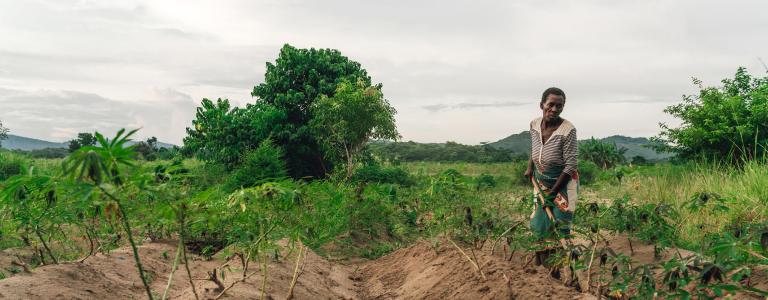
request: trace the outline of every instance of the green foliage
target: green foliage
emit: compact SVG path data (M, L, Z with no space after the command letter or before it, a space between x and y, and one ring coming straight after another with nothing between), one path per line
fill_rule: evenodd
M393 162L409 162L422 161L445 162L475 162L479 163L508 162L520 160L527 160L527 154L515 154L508 150L501 149L488 145L465 145L453 142L439 143L418 143L411 141L407 142L376 142L369 144L372 153L381 158L387 161Z
M0 121L0 148L2 145L2 141L8 138L7 134L9 131L9 129L3 126L1 119Z
M77 138L70 141L68 147L70 152L74 152L82 147L91 146L95 145L97 141L95 137L92 133L78 133Z
M270 139L266 139L257 148L246 153L239 167L230 175L228 185L230 189L251 187L267 181L279 180L287 176L286 165L284 161L284 154L282 149L274 144Z
M396 129L394 116L396 111L383 96L380 85L372 87L362 79L358 78L357 82L353 83L345 81L339 83L332 97L322 95L312 105L310 112L314 115L310 121L309 125L317 141L323 150L325 158L337 163L342 161L346 163L346 173L347 177L352 175L359 154L368 141L375 139L396 139L400 137Z
M641 165L646 165L649 163L647 159L645 157L637 155L637 156L632 157L631 162L632 165L643 166Z
M530 186L531 182L530 178L525 176L524 175L528 167L529 161L516 161L512 163L512 171L510 175L513 179L513 183L519 186Z
M37 149L25 151L19 151L25 154L32 158L43 158L47 159L62 158L66 157L69 153L69 150L64 148L45 148L41 149Z
M182 152L180 147L174 145L170 148L162 147L158 149L157 149L156 153L157 159L164 160L170 160L179 157L181 157L183 153Z
M605 143L592 137L591 139L580 143L579 147L580 159L592 161L597 165L604 169L608 169L620 164L624 164L626 159L624 153L628 150L625 148L619 148L614 144Z
M22 155L16 154L9 152L0 152L0 182L15 175L22 174L28 166L26 159Z
M476 182L477 190L481 190L496 187L497 183L494 177L493 176L489 174L484 173L477 177Z
M136 143L133 150L138 154L145 160L149 161L153 161L157 159L158 155L157 138L153 136L153 137L149 138L145 141L141 141Z
M405 169L398 167L383 167L377 164L368 164L355 169L353 176L351 177L351 181L356 182L379 183L386 183L403 185L405 186L412 185L414 182L409 173Z
M369 138L393 136L394 126L391 114L395 113L380 94L381 84L373 87L367 74L360 64L342 56L339 51L330 49L298 49L286 44L282 49L275 63L268 63L264 83L254 87L252 95L258 98L255 104L249 104L244 108L232 108L228 100L219 99L215 103L205 98L197 110L193 128L187 128L188 135L184 140L184 153L195 154L200 160L224 164L231 170L238 166L248 150L255 148L268 137L285 151L284 155L289 175L295 178L312 177L321 178L333 168L333 163L341 157L338 150L345 143L354 148L343 153L359 151ZM333 113L345 113L346 118L341 122L332 123L328 116ZM354 82L364 86L362 94L349 89L355 85L339 85L343 82ZM321 117L311 127L315 113ZM345 93L336 98L337 89ZM334 103L343 103L344 107L336 107ZM332 134L325 130L337 130ZM318 142L323 142L324 150Z
M737 70L734 78L722 80L723 87L703 87L700 80L693 79L700 89L698 96L687 95L683 97L683 102L666 108L665 112L683 121L679 128L671 128L665 124L661 124L662 131L657 139L666 144L665 149L670 149L683 158L704 158L733 163L765 156L768 143L768 77L759 78L751 76L743 67Z
M323 152L309 125L313 117L312 108L321 95L333 97L340 83L362 81L365 86L371 86L371 80L360 64L345 57L338 50L328 49L299 49L286 44L281 50L275 63L268 63L264 82L254 87L252 96L259 98L258 102L271 106L285 114L285 119L271 133L277 144L285 147L287 164L291 175L295 178L310 176L321 178L331 167L323 158Z
M580 184L585 185L589 185L595 183L601 172L600 168L593 162L586 160L579 160L578 165L579 180Z
M195 120L193 120L193 128L186 128L188 136L184 138L184 152L195 154L202 161L222 164L231 169L236 168L247 150L257 148L260 143L269 137L271 133L285 125L286 119L285 112L273 106L261 103L249 104L244 108L231 107L230 101L219 99L215 102L204 98L197 109Z

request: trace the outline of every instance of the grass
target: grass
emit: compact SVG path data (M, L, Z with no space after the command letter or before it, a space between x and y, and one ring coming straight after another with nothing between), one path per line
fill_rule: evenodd
M401 165L406 170L415 175L434 175L442 172L448 169L454 169L467 176L478 176L484 173L496 176L507 175L507 176L511 175L520 168L517 163L461 163L421 162L408 162Z
M614 199L628 196L633 203L640 204L668 205L680 209L681 219L678 231L683 247L698 249L706 235L720 232L735 226L762 224L768 222L768 162L752 161L738 168L723 165L704 163L690 163L677 165L668 163L631 167L627 175L620 182L607 172L599 175L600 179L594 184L582 187L580 203L594 202L609 203ZM490 174L501 179L500 186L492 191L503 198L515 200L526 195L529 191L526 186L515 184L504 184L504 178L514 178L520 171L520 167L514 163L495 163L491 164L465 163L414 162L402 164L403 168L418 176L432 176L448 169L454 169L467 176L478 176L482 174ZM703 210L691 211L684 208L694 201L701 202L701 196L709 198L707 203L700 203Z
M720 232L731 227L742 227L746 225L764 224L768 219L767 211L768 191L768 165L760 162L749 162L740 168L719 165L697 164L676 165L666 164L640 168L637 173L624 179L621 183L603 183L597 188L590 191L591 200L604 200L628 196L637 204L663 204L681 208L691 205L699 206L701 210L680 209L681 218L678 230L682 241L691 247L698 248L706 235Z

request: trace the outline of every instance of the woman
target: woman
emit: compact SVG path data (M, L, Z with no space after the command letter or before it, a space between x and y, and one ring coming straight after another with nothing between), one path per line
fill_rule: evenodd
M562 236L570 235L570 225L576 205L578 188L578 178L577 165L578 147L575 127L568 121L560 117L564 107L566 98L564 93L561 89L553 87L545 90L541 97L540 107L543 113L542 117L537 118L530 123L530 131L532 142L531 158L525 176L530 179L534 188L534 210L531 216L530 228L541 238Z

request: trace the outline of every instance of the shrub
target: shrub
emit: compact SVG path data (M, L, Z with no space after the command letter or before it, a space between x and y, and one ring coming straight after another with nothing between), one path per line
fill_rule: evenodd
M23 157L17 154L7 153L0 153L0 182L12 176L24 173L26 161Z
M648 160L644 157L639 155L635 155L637 156L632 157L631 162L632 165L640 166L649 164Z
M479 176L476 180L477 189L479 190L483 189L492 188L496 186L498 184L493 176L489 174L484 173Z
M578 164L578 168L580 184L584 185L588 185L594 183L598 177L600 173L600 169L594 162L586 160L580 160Z
M722 80L723 87L703 87L700 80L694 79L694 83L700 87L700 94L684 96L682 103L666 107L665 112L681 120L682 124L677 128L672 128L665 124L661 124L662 132L655 140L667 145L663 150L672 150L684 159L697 158L706 158L735 163L740 163L747 160L766 156L766 144L768 144L768 77L753 77L743 68L739 68L733 79Z
M263 182L283 178L287 176L286 164L284 160L284 153L282 149L274 144L270 139L266 139L254 150L249 151L243 156L240 166L232 173L226 186L232 189L243 187L251 187Z
M68 149L62 148L45 148L43 149L37 149L26 151L20 152L27 155L32 158L44 158L49 159L62 158L66 157L69 153Z
M624 155L628 149L614 145L616 144L606 143L594 138L589 139L589 140L581 142L579 146L580 158L583 160L591 161L604 169L609 169L615 166L625 163L626 159Z
M361 182L368 182L383 183L398 184L406 186L412 185L413 181L409 173L401 167L382 167L377 164L371 164L356 169L352 177L352 181Z
M529 161L518 161L513 163L512 174L509 175L513 178L513 183L517 185L527 186L531 185L529 178L525 177L524 174L528 166Z

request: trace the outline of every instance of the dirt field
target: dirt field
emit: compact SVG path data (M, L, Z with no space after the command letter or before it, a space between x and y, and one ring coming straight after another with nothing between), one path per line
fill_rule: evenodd
M492 256L480 250L476 253L486 279L482 279L472 265L452 245L443 243L435 250L430 242L424 241L376 260L348 265L337 262L332 263L309 251L294 290L294 298L302 299L436 299L449 297L455 299L523 299L538 298L565 299L584 298L578 292L549 277L544 268L530 265L526 268L516 261L509 262L498 256ZM106 255L98 254L81 263L76 262L43 266L0 281L0 299L141 299L147 297L136 272L130 248L123 248ZM159 296L165 288L172 265L175 248L175 243L154 242L139 247L142 261L149 275L153 291ZM285 260L269 259L265 299L285 299L293 276L297 250ZM193 280L202 299L213 299L219 294L216 284L209 280L208 272L225 263L220 260L204 261L195 256L190 264ZM222 298L239 299L252 299L261 297L262 273L254 261L249 272L259 272L227 291ZM195 299L185 269L181 266L174 276L170 297L178 299ZM233 259L223 283L226 287L242 277L240 259Z
M508 262L497 248L496 255L491 255L489 249L472 251L467 246L461 247L467 255L476 257L483 275L450 243L443 241L436 246L430 241L421 241L407 248L401 249L379 259L357 263L331 262L308 250L293 293L295 299L597 299L592 295L583 293L550 276L546 268L529 263L530 255L517 254ZM98 254L81 263L74 262L43 266L0 281L0 299L144 299L146 295L135 268L130 248L123 248L106 255ZM140 247L142 261L149 275L152 289L159 300L165 288L172 265L176 244L169 241L148 243ZM296 264L297 250L283 259L269 258L268 263L265 299L286 299ZM225 263L222 259L205 261L194 255L190 264L193 281L201 299L215 299L221 291L210 278L209 272ZM223 295L221 299L257 299L261 297L262 275L258 262L252 262L246 281L237 283ZM195 299L185 270L182 264L175 274L169 296L174 299ZM242 267L239 259L231 259L225 277L218 276L225 288L242 278ZM638 261L648 260L648 255L652 255L652 247L637 244L633 258ZM611 245L623 252L628 245L618 237ZM3 264L11 261L5 257Z

